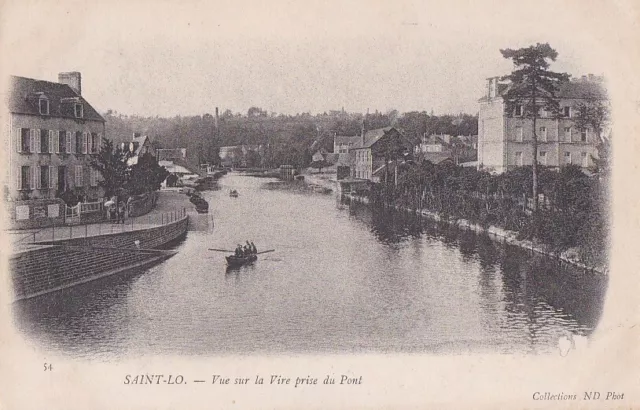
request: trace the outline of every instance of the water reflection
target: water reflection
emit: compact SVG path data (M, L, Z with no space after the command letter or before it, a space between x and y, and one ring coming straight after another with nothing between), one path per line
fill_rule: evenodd
M350 203L343 201L343 205L349 204L351 215L371 225L371 231L380 241L392 244L424 235L438 240L447 246L457 249L464 262L478 261L481 269L478 278L479 291L487 307L494 307L502 304L506 317L505 327L513 326L513 321L527 327L530 339L540 338L539 332L549 330L549 324L561 324L562 329L557 329L547 338L550 345L567 330L578 335L589 335L596 327L602 313L607 284L606 278L585 273L573 267L561 264L557 261L513 246L500 244L485 235L481 235L446 224L438 223L410 213L400 212L387 208L370 209L367 205L355 202Z
M558 339L568 333L588 336L597 325L602 309L607 280L581 273L516 248L495 243L488 238L404 213L341 202L326 195L306 195L261 189L264 179L228 175L220 180L221 189L204 193L216 222L212 230L189 231L186 240L174 245L179 254L149 269L107 279L14 304L16 323L33 344L75 356L106 358L124 356L176 354L201 355L301 353L412 352L424 353L509 352L532 353L555 352ZM275 248L277 252L262 254L256 262L234 269L226 269L223 253L211 252L208 248L228 248L251 238L261 250ZM238 189L239 198L229 198L228 189Z

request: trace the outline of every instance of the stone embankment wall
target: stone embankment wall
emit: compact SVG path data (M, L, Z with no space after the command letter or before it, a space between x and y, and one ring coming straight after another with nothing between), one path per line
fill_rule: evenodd
M58 246L51 246L22 252L10 260L10 267L14 289L14 300L25 299L93 280L125 270L159 261L173 255L169 252L164 251L146 250L142 251L129 249Z
M41 242L38 248L19 252L11 257L9 262L14 288L14 300L24 299L51 292L137 267L144 266L165 259L174 253L167 251L160 251L155 249L180 238L186 234L188 226L188 215L176 221L162 226L147 229L116 233L84 238L77 238L53 242Z

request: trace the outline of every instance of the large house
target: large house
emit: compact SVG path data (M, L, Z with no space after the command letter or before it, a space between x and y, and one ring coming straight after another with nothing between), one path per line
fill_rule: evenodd
M588 98L606 98L602 78L590 75L576 80L569 81L561 85L556 95L560 106L560 116L541 111L536 123L538 139L538 163L544 166L559 167L568 164L574 164L585 168L593 165L591 156L597 157L598 136L591 128L580 128L576 125L575 118L578 106ZM532 124L533 120L524 116L522 105L516 105L512 111L507 111L504 96L510 86L499 82L499 77L488 79L487 94L480 99L478 147L478 168L498 173L504 172L518 166L533 164L533 149L532 145L533 133Z
M90 167L90 156L98 153L101 141L105 131L105 120L81 95L81 74L77 72L59 73L58 83L15 76L10 76L9 91L5 109L7 113L5 125L10 136L5 152L8 163L5 188L5 195L12 201L32 199L52 199L58 197L65 191L72 191L86 199L97 199L103 195L98 185L100 174Z
M352 178L361 179L365 179L374 182L380 182L385 174L385 167L387 166L385 159L393 160L398 158L390 158L387 147L400 146L405 152L410 152L413 148L411 143L405 139L399 131L394 126L361 132L360 141L349 150L353 159Z

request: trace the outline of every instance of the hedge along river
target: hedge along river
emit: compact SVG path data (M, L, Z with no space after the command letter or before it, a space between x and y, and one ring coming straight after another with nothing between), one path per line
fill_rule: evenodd
M573 337L575 341L587 341L600 319L606 288L606 278L560 267L557 262L493 242L489 238L443 226L406 214L340 202L335 196L263 189L262 185L269 180L230 174L220 180L221 190L204 192L216 225L209 231L189 232L186 239L176 246L179 254L151 268L82 285L64 291L14 304L16 323L31 343L57 352L80 357L103 358L152 355L194 355L392 352L446 354L471 353L555 353L561 337ZM252 239L260 251L275 248L275 252L263 254L254 264L227 272L223 254L207 248L231 248ZM238 189L239 198L229 198L229 189Z

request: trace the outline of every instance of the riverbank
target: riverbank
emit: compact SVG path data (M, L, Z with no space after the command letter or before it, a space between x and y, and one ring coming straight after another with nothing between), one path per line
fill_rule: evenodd
M301 193L311 193L330 194L332 191L332 189L319 185L307 182L303 180L294 180L292 181L280 181L268 182L262 185L263 189L274 190L284 190Z
M486 234L491 238L499 242L517 247L564 262L587 272L600 275L608 275L609 271L607 266L594 266L586 263L578 257L579 252L574 249L570 249L560 254L550 251L548 246L525 239L518 239L518 232L508 230L493 226L489 226L485 227L461 218L445 218L437 213L425 210L414 210L396 205L392 207L399 211L419 214L423 217L437 222L444 223L455 226L461 229L472 231L479 234ZM351 200L367 204L371 203L369 198L352 194L344 195Z

